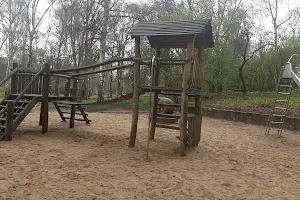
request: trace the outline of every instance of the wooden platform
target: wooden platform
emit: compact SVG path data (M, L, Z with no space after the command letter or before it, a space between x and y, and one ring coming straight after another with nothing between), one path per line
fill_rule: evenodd
M58 96L52 95L47 96L49 97L49 100L50 102L55 101L64 101L71 100L74 98L70 97ZM42 99L43 96L40 94L24 94L23 98L26 99L31 99L35 97L40 98L38 99ZM15 97L19 96L19 94L12 94L9 96Z
M150 92L151 90L160 94L165 95L181 96L182 94L182 88L173 88L161 87L155 86L151 88L149 87L151 86L142 86L139 88L141 92ZM197 89L188 89L187 91L187 95L190 96L200 96L201 94L201 90Z

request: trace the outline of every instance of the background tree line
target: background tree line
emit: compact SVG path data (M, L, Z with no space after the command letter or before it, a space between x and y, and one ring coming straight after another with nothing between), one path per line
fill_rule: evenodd
M143 3L139 3L122 0L54 0L49 1L43 0L0 0L1 4L0 11L0 51L2 56L7 62L6 73L13 62L17 62L31 70L35 70L41 67L43 62L49 62L52 68L74 68L103 61L110 58L132 56L133 43L128 33L138 22L148 21L187 20L208 18L212 20L215 47L206 51L205 90L210 92L237 91L264 91L273 90L281 67L291 54L299 53L300 37L300 8L295 4L289 4L284 0L258 0L254 1L242 0L150 0ZM181 72L180 68L169 66L162 69L161 79L163 85L178 87L178 76ZM162 52L165 57L183 57L184 51L180 49L169 49ZM148 44L146 37L142 42L142 54L146 57L151 57L155 54ZM145 68L142 72L143 80L149 77L149 71Z

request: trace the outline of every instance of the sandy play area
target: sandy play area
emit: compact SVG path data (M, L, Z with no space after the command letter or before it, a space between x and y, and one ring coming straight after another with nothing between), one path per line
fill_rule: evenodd
M35 112L30 114L14 134L12 142L0 142L0 199L31 199L35 200L48 199L102 199L106 200L113 199L187 199L191 200L210 199L257 199L261 200L272 199L281 199L296 200L300 199L300 134L289 131L284 131L284 137L264 136L264 127L245 124L216 119L204 118L202 140L200 146L188 151L186 157L179 157L178 151L179 141L175 138L177 132L158 128L155 141L150 143L150 161L145 161L147 125L147 115L141 115L136 145L135 149L127 149L131 120L131 114L104 113L89 113L89 118L93 120L91 126L77 121L74 129L68 129L68 123L61 123L57 113L50 112L49 133L41 135L38 125L39 114Z

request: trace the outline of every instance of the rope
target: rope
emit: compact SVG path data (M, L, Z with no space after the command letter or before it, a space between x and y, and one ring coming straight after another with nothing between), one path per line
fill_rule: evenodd
M156 58L154 55L151 61L152 61L150 72L151 79L150 82L150 86L149 103L149 109L148 126L148 134L147 143L146 156L146 160L150 159L149 158L149 154L150 140L150 134L151 128L150 130L151 120L152 103L151 101L152 99L152 88L153 90L152 86L154 74L154 63Z

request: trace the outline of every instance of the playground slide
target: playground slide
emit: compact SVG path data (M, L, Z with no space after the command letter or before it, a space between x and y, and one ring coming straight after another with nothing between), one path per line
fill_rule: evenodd
M286 62L288 63L284 66L283 74L282 72L282 78L292 78L294 82L298 85L299 88L300 86L300 77L299 79L300 73L300 69L297 70L297 74L293 72L292 66L290 62Z

